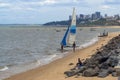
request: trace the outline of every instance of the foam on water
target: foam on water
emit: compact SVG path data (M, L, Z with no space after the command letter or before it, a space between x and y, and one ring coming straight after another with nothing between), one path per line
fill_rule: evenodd
M79 47L80 49L83 48L87 47L97 42L98 41L98 37L96 37L91 40L79 46L81 47Z
M0 71L4 71L8 69L8 67L6 66L4 66L0 68Z
M10 68L7 69L6 67L6 71L4 68L4 71L0 71L0 79L4 79L16 74L23 72L24 72L31 69L36 68L39 66L38 62L33 62L35 63L30 63L22 65L8 66Z
M0 69L0 79L4 79L16 74L21 73L21 72L24 72L28 70L33 69L46 64L45 65L51 62L54 60L58 59L58 58L62 58L63 56L60 55L54 54L53 55L48 55L43 57L43 59L37 59L34 62L31 63L23 64L22 65L14 65L14 66L9 66L8 67L6 66ZM9 68L8 68L9 67Z
M43 65L47 64L59 58L62 58L63 56L59 54L52 54L54 55L45 56L43 57L45 58L40 60L42 66Z

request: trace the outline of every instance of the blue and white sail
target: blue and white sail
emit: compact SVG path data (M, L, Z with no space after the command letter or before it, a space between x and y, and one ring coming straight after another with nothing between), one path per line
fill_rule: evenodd
M73 8L72 20L71 23L70 28L68 25L68 28L61 42L61 45L65 46L63 47L73 45L74 41L75 43L76 37L76 19L75 8Z

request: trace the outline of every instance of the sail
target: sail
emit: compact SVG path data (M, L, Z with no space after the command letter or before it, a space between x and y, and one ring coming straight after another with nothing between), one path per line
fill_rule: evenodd
M70 27L68 25L68 29L67 29L63 38L61 42L61 45L66 46L73 45L74 41L75 43L76 33L76 20L75 7L73 10L72 19Z
M76 36L76 20L75 7L73 10L72 19L71 26L70 27L68 40L68 44L71 45L75 42Z
M67 38L69 30L69 26L62 40L61 45L66 46L67 46Z

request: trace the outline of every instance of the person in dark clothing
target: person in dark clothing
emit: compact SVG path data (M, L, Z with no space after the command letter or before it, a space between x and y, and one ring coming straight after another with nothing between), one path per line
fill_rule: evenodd
M63 48L64 48L62 44L61 45L61 52L63 52Z
M78 59L78 64L77 62L76 66L78 69L82 66L84 65L82 63L79 57Z
M73 50L75 53L75 49L76 45L74 41L73 46Z
M104 29L103 36L107 35L105 33L106 31Z

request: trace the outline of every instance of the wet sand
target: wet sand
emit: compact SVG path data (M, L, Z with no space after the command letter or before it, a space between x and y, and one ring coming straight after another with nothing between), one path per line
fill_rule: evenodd
M108 37L103 37L99 39L99 41L92 45L86 48L81 49L77 50L75 51L77 52L73 52L71 51L69 55L65 57L52 62L53 63L50 63L46 65L39 67L35 69L30 70L26 72L21 73L10 77L11 78L4 79L7 80L117 80L117 77L112 77L110 74L109 76L105 78L91 77L83 77L81 76L77 78L75 76L67 78L66 77L64 74L65 71L69 70L75 66L78 58L85 59L91 57L91 55L95 53L97 51L95 50L99 48L103 45L102 44L104 45L107 44L108 41L112 38L118 35L119 33L120 35L120 32L117 32L113 33L109 33ZM70 63L74 63L74 65L69 65Z

